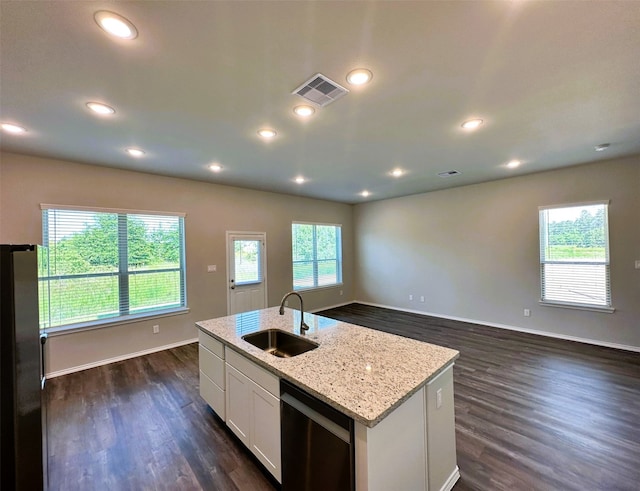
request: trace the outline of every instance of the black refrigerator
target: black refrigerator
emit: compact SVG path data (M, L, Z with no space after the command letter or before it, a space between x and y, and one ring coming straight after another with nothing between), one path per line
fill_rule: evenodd
M38 278L38 247L33 245L0 245L0 379L1 383L0 424L0 490L32 491L46 489L47 473L46 408L44 401L44 345L47 335L41 335L39 327Z

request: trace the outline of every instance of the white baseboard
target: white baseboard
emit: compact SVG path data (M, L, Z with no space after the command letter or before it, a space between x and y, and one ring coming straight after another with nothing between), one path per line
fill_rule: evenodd
M198 338L195 338L186 340L137 352L123 355L90 363L65 369L47 373L46 378L53 378L93 368L133 358L146 355L189 344L198 342Z
M411 309L407 309L364 301L355 300L350 303L356 303L393 310L430 316L440 318L476 324L492 327L548 337L594 345L627 351L636 352L640 352L640 346L625 345L592 339L560 334L514 326L473 319L471 319L428 312Z
M309 313L315 314L315 313L320 311L327 310L344 306L356 302L352 300L329 306L327 306L315 309L309 311Z
M442 486L440 491L450 491L454 486L456 484L460 477L459 469L457 465L456 465L455 469L449 477Z

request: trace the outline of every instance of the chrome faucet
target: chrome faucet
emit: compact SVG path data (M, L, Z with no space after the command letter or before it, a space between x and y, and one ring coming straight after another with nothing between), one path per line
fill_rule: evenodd
M294 295L298 297L300 301L300 314L301 318L300 327L300 334L304 335L305 331L309 330L309 326L304 322L304 313L303 300L300 294L294 291L292 291L284 295L281 302L279 312L280 315L284 315L284 306L285 302L290 296Z

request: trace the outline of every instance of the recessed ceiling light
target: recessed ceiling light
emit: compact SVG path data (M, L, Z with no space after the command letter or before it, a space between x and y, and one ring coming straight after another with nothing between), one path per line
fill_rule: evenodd
M510 161L505 165L509 168L516 168L521 165L522 162L519 160L515 160L515 159Z
M483 124L483 120L481 119L472 119L466 121L461 124L462 128L470 130L474 130L481 126Z
M141 157L146 153L142 150L137 148L127 148L126 151L129 155L137 158Z
M299 176L295 178L294 181L299 184L302 184L307 181L306 180L304 177L300 176Z
M98 11L93 15L96 22L103 30L109 34L119 38L129 40L134 39L138 36L138 32L135 26L127 19L113 12L107 11Z
M213 172L217 173L221 171L222 170L222 166L218 163L214 163L210 165L209 164L209 169Z
M277 132L275 130L268 128L264 128L257 131L258 135L266 139L270 139L276 136Z
M594 147L596 152L597 151L600 152L605 150L609 148L611 144L607 143L602 143L604 144L600 144Z
M307 105L299 105L294 107L293 112L299 116L304 117L308 117L315 113L315 109L311 106Z
M348 73L346 78L349 83L353 85L362 85L368 83L372 78L372 72L367 69L362 68L358 68L353 70Z
M26 133L27 130L25 128L18 125L13 124L9 123L3 123L0 125L3 130L9 133L16 134Z
M97 102L89 102L85 104L89 109L96 113L100 115L110 115L115 113L115 109L105 104Z
M394 169L389 173L394 177L399 177L403 175L404 173L404 171L402 169L398 168Z
M366 190L365 190L360 193L360 194L362 197L366 197L370 196L370 192Z

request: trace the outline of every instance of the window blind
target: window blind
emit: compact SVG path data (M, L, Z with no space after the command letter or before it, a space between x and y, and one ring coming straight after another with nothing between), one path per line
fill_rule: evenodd
M337 225L311 224L305 223L292 223L292 232L293 274L293 289L298 290L340 284L342 280L341 241L341 227Z
M540 236L541 302L591 307L610 308L611 304L608 223L608 203L600 202L562 206L544 207L539 208Z
M112 211L43 206L43 251L39 263L40 317L41 328L92 324L134 316L157 314L162 311L186 306L184 243L184 218L180 215L161 215L156 213Z

